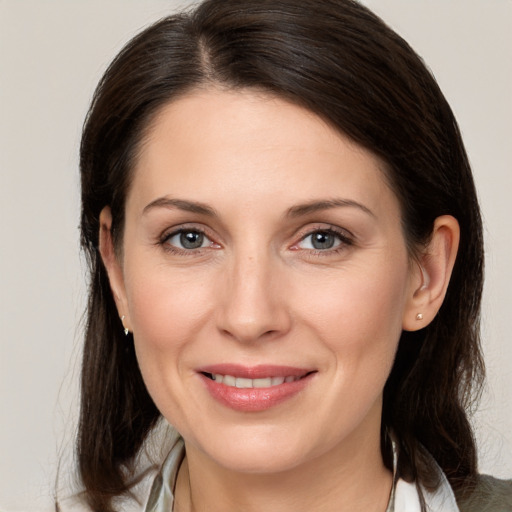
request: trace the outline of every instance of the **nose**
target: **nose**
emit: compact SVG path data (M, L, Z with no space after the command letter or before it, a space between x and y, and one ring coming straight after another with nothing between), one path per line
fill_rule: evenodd
M218 328L225 335L244 343L249 343L265 339L275 339L287 333L291 325L291 316L287 305L286 290L282 270L277 262L273 262L269 256L251 256L239 257L223 277L221 306L218 311Z

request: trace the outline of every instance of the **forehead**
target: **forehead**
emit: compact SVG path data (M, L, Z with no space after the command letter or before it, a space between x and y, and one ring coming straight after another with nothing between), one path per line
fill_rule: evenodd
M235 149L235 141L249 147L258 145L262 148L283 147L292 147L296 150L321 152L346 149L370 156L368 152L335 129L315 113L287 100L263 91L250 89L232 90L210 89L199 89L192 91L161 107L149 125L142 146L142 153L159 138L167 137L167 142L172 142L171 138L178 144L193 144L200 141L202 146L212 144L219 148L229 142L233 143L231 150ZM380 164L379 159L374 155L375 163ZM227 134L231 137L230 141L226 140Z
M164 194L178 194L193 195L194 199L206 202L214 201L219 195L244 199L248 204L252 201L264 201L276 206L283 202L305 201L316 195L327 198L335 193L356 196L358 201L376 202L384 193L394 198L394 194L389 190L383 170L384 165L377 157L338 132L314 113L282 99L255 91L237 91L199 90L188 94L166 105L158 112L148 129L138 157L132 189L143 202Z

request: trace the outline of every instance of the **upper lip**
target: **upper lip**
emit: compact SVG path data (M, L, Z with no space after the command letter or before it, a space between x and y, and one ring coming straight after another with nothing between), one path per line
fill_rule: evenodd
M197 373L202 373L228 375L241 378L254 379L274 377L286 377L290 376L301 377L306 375L315 371L314 369L279 365L268 365L264 364L253 366L248 366L236 364L227 364L218 364L208 365L197 369Z

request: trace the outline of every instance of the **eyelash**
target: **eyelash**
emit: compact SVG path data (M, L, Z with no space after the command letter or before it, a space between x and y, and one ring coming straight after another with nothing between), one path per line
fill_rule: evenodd
M292 245L291 249L295 251L306 251L309 255L320 256L328 256L339 253L345 250L354 244L353 238L345 231L331 226L327 228L321 227L310 229L300 237L300 241ZM214 243L203 229L195 227L191 228L182 227L171 232L164 233L158 241L158 245L162 246L165 251L170 253L189 256L196 255L206 249L211 248L215 245L217 249L221 245ZM190 249L180 248L169 243L169 240L176 236L185 233L195 233L203 236L210 242L208 246ZM297 246L308 238L319 233L331 235L337 238L339 242L338 245L332 248L320 249L302 249Z
M329 226L328 228L319 227L308 230L305 234L301 236L300 241L291 246L293 250L305 250L311 255L320 257L325 256L331 256L337 254L346 250L346 249L354 244L353 237L344 230L342 230L333 226ZM337 238L339 242L338 245L332 248L322 249L301 249L298 245L306 240L307 238L319 233L331 235Z
M214 242L211 239L203 229L195 227L188 228L182 227L171 232L164 233L159 239L158 244L167 252L174 254L190 256L193 255L197 255L198 251L202 251L211 247L214 245L219 245ZM169 240L178 235L184 234L185 233L195 233L201 235L210 242L208 246L192 249L180 248L169 243Z

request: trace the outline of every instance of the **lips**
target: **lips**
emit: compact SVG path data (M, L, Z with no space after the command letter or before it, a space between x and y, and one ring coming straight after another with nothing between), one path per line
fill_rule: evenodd
M224 364L205 367L198 370L198 374L212 397L223 405L242 412L253 412L266 410L280 404L296 395L308 385L316 372L315 370L283 366L273 366L263 365L252 367Z

